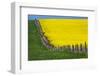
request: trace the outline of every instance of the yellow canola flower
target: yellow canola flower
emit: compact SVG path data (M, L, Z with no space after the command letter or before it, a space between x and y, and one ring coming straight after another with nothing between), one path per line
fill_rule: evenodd
M62 46L70 45L75 44L80 44L80 43L84 44L85 42L88 43L88 19L39 19L41 26L45 36L47 37L50 42L50 44L54 45L55 47Z

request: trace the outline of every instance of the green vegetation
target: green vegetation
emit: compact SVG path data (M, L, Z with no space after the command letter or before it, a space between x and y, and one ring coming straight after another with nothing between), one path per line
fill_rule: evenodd
M76 52L78 53L68 51L67 49L57 50L49 49L44 46L41 40L39 32L38 32L37 28L34 23L34 20L29 20L28 23L28 60L44 60L59 59L72 59L87 58L88 57L87 52L80 53Z

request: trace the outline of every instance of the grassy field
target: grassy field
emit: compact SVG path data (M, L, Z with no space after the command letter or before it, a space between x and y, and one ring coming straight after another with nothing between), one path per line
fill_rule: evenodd
M44 60L59 59L72 59L87 58L88 57L87 52L82 53L78 53L70 52L69 50L65 49L62 50L64 51L53 51L51 48L51 50L46 48L42 43L40 37L39 33L36 26L35 27L34 20L29 20L28 23L28 59L29 61L34 60Z

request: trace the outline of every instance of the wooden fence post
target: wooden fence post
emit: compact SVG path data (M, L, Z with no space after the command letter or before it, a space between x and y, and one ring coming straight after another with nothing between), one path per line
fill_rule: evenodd
M75 52L79 52L79 47L77 43L75 46Z
M80 52L84 51L83 50L82 44L80 44Z
M87 47L86 41L85 43L85 50L87 53L88 48Z
M75 50L75 48L73 44L72 46L72 52L76 51Z

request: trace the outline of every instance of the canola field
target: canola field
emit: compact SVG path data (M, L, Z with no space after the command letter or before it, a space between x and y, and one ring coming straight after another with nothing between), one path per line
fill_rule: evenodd
M39 19L39 21L40 23L45 36L47 37L50 42L50 44L54 45L56 47L70 45L75 44L73 45L77 44L81 44L79 43L84 44L86 42L88 45L88 19Z
M88 58L88 52L87 51L85 52L71 52L71 51L67 49L57 50L53 51L55 50L51 50L54 48L49 49L44 46L42 42L40 36L40 32L39 34L38 29L35 24L35 20L34 19L32 20L28 20L28 61L39 60L53 60L57 59L55 60L60 59L78 59L82 58L80 59L87 58ZM62 36L60 34L62 33L60 33L59 36ZM65 43L66 45L69 43ZM48 30L47 30L48 32L50 31ZM67 34L66 32L65 36ZM57 43L56 43L57 45L59 44ZM60 46L61 46L61 45L59 42ZM69 32L68 33L69 35ZM71 34L70 35L71 37Z

